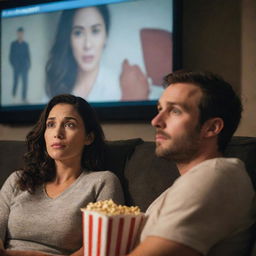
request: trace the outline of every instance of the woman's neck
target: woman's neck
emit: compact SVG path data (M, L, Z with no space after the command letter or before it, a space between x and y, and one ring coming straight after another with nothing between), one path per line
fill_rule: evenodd
M73 165L68 165L61 162L55 162L56 168L56 175L53 181L45 183L45 191L49 198L56 198L60 195L68 188L73 184L80 175L82 171L82 169L80 165L75 166Z
M98 74L99 68L97 68L95 69L87 72L79 70L78 71L76 80L73 92L76 95L78 95L84 98L87 98L89 94L92 89L95 82Z
M55 163L56 169L56 176L54 180L55 183L60 184L74 181L75 180L78 178L82 171L82 168L80 164L75 165L71 165L61 162L57 162Z

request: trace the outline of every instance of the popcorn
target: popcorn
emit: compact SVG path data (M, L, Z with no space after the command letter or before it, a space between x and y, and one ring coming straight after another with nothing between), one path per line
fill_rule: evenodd
M142 226L144 223L146 218L144 214L140 211L139 207L135 206L127 207L129 206L119 205L115 204L112 200L106 200L104 201L100 201L93 203L89 203L86 207L81 209L83 214L83 234L84 256L119 256L128 254L134 247L136 239Z
M135 206L127 207L129 206L122 205L118 205L114 203L112 199L110 200L100 201L93 203L89 203L86 207L81 209L84 210L93 211L108 215L112 215L131 214L137 215L141 213L139 207Z

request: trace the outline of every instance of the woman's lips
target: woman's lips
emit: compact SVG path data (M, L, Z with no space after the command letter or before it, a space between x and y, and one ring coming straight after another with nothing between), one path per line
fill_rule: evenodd
M87 55L82 57L83 62L88 63L88 62L92 62L94 58L94 56L92 55Z
M55 149L60 149L65 148L65 145L63 144L57 143L55 143L50 146Z

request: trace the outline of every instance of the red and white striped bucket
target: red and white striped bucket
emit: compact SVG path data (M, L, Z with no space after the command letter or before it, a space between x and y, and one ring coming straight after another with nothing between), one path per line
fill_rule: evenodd
M140 229L143 224L146 216L142 213L138 215L116 215L110 216L91 211L86 210L82 210L83 214L83 236L84 256L119 256L128 254L134 247L136 238Z

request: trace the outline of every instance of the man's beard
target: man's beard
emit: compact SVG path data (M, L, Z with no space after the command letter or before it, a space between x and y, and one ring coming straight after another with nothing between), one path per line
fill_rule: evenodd
M186 163L190 161L195 158L196 154L197 155L200 142L200 138L199 133L200 129L198 127L194 129L194 130L187 134L182 137L181 137L174 139L170 136L160 131L158 132L161 134L165 135L168 141L169 141L169 145L167 142L164 146L160 143L156 143L156 154L158 157L162 157L169 160L172 160L177 163Z

